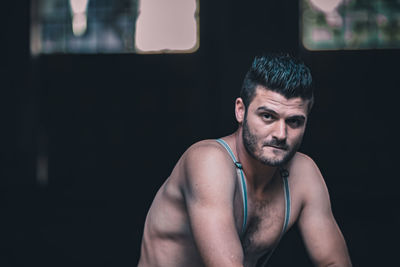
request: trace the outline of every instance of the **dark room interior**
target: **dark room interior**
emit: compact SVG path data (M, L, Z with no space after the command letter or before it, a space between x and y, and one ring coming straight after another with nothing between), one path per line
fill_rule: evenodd
M330 192L333 212L345 238L354 266L396 266L400 218L399 209L396 132L398 86L400 79L398 72L399 48L346 49L313 51L306 49L301 42L300 2L287 0L275 1L200 1L199 49L192 53L164 54L108 53L81 54L61 53L32 55L30 47L31 30L31 0L3 2L1 49L3 53L1 92L2 123L0 183L1 195L0 266L137 266L145 216L156 192L168 176L182 153L198 140L218 138L234 131L237 126L234 115L234 102L239 93L244 76L255 55L269 51L290 53L301 58L312 70L315 86L315 102L300 151L310 156L318 164ZM284 237L271 259L270 266L312 266L297 229L293 227ZM45 181L38 179L43 158L47 173Z

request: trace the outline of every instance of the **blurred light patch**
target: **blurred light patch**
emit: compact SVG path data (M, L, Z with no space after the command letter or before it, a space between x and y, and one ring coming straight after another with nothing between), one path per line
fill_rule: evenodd
M197 1L195 0L141 0L139 3L139 15L136 26L136 32L135 41L137 52L191 52L197 49L198 45L198 30Z
M87 8L89 0L70 0L71 13L72 19L72 25L73 33L75 36L79 36L83 35L86 31L87 27Z
M79 13L77 14L73 14L73 18L72 23L73 33L75 36L79 36L83 35L86 31L87 27L87 19L86 14Z
M87 0L71 0L69 1L70 3L71 9L74 14L86 13L87 9L87 6L89 1Z
M395 49L400 47L400 0L362 0L302 0L301 11L301 35L303 46L309 50L346 50L369 49Z
M48 160L47 156L43 156L44 155L37 157L36 175L38 185L45 186L48 184Z
M323 12L328 13L333 12L339 5L344 0L310 0L310 3L315 7Z

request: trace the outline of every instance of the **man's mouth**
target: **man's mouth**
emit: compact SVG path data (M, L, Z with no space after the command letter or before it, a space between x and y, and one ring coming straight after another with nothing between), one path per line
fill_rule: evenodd
M278 149L283 150L288 150L288 146L280 146L267 144L264 146L267 146Z

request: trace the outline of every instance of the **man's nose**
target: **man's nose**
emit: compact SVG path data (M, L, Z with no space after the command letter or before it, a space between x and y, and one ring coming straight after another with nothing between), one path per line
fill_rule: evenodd
M278 140L281 141L286 140L287 136L287 129L285 121L279 120L277 121L276 121L274 126L273 133L273 137Z

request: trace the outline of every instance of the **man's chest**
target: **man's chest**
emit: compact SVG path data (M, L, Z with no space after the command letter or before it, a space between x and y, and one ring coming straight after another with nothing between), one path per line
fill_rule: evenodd
M289 213L290 209L286 206L285 199L278 198L266 200L258 201L250 199L248 201L248 217L245 229L241 236L241 240L243 248L245 254L262 254L267 252L272 249L278 242L282 234L285 227L285 221L289 220Z
M291 188L290 183L285 184L283 180L278 181L263 197L255 197L251 190L248 191L247 204L246 208L248 212L244 212L242 197L237 194L235 198L235 214L237 227L245 255L261 256L274 248L277 244L282 236L293 224L298 218L301 207L301 200L299 195L295 188ZM242 219L246 216L246 223ZM243 223L245 226L243 229Z

